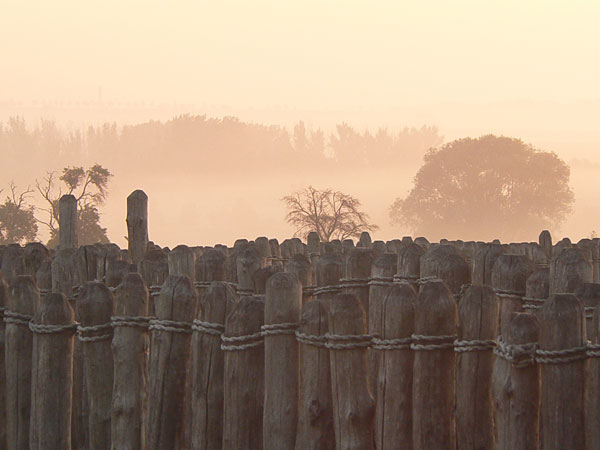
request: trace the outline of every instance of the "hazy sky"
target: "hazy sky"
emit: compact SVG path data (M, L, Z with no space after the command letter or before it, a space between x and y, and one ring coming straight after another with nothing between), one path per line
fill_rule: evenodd
M504 101L518 99L566 101L600 98L600 2L594 1L384 1L209 1L113 1L94 2L62 0L46 1L3 0L0 17L3 68L0 98L35 99L69 99L96 98L101 87L103 97L122 100L169 101L255 107L286 105L303 108L380 107L450 101Z

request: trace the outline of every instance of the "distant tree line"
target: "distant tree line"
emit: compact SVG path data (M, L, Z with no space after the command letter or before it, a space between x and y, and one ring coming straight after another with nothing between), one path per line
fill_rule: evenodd
M382 127L376 131L359 130L346 123L339 123L332 132L326 132L319 128L312 129L299 121L291 131L281 126L244 122L234 117L210 118L204 115L184 115L165 122L154 121L120 127L114 123L66 130L58 127L54 121L42 120L36 124L27 124L22 118L13 117L0 125L0 153L9 158L27 158L42 167L62 167L99 161L110 167L128 166L145 170L188 170L192 166L196 171L259 168L276 168L281 171L305 168L329 170L334 167L377 168L399 163L417 165L426 151L441 144L443 140L436 127L404 128L396 132Z

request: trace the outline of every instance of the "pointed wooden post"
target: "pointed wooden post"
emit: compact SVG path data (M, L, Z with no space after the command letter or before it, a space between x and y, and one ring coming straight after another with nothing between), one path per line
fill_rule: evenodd
M69 249L78 247L77 230L77 199L72 195L63 195L59 201L59 249Z
M147 249L149 239L148 236L148 196L141 190L136 190L127 197L127 220L126 218L128 233L128 249L132 262L137 265L144 257Z

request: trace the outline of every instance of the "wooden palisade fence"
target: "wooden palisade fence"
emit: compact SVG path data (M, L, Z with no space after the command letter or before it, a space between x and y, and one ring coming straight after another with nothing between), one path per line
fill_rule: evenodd
M296 238L282 241L260 237L251 242L241 238L232 246L161 248L148 240L147 195L137 190L127 198L128 252L112 244L77 247L75 204L69 195L60 200L60 249L49 251L40 244L0 246L0 449L270 449L564 449L600 449L600 241L584 239L575 245L565 239L553 246L549 232L542 232L539 242L510 244L456 241L432 243L423 238L373 242L365 232L356 245L351 241L323 243L311 232L306 244Z

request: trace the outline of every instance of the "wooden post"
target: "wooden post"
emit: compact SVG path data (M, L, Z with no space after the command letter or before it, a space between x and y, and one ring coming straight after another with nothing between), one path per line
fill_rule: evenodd
M59 249L70 249L78 247L77 230L77 199L72 195L63 195L59 201Z
M189 277L181 275L169 275L162 288L156 304L156 319L150 321L151 340L150 351L148 401L146 420L146 449L157 450L171 448L179 448L183 446L185 399L188 362L191 348L191 322L196 313L197 294Z
M418 285L417 283L420 277L420 260L425 251L422 247L414 243L406 245L402 245L398 253L397 268L397 272L394 277L394 281L411 283L414 288L418 290Z
M593 314L597 306L600 305L600 284L592 283L582 283L575 292L576 297L580 300L584 308L586 335L587 339L594 342L596 338L595 331L593 324Z
M236 295L234 289L225 282L218 281L211 283L201 298L193 326L191 366L192 390L192 417L191 424L192 432L190 446L192 450L209 450L222 447L223 436L224 356L220 346L227 311L233 307Z
M76 264L75 264L80 282L83 283L90 281L94 281L96 279L97 273L98 250L96 246L90 245L86 245L78 248L75 255Z
M302 302L302 285L294 274L286 273L277 273L267 280L265 307L265 324L262 328L265 338L264 350L265 364L264 372L265 376L263 431L264 449L294 449L296 437L298 396L299 356L295 333L298 324Z
M593 277L594 283L600 283L600 238L593 238L592 254L593 272L594 272Z
M303 303L310 300L312 298L312 294L314 270L316 270L316 264L313 266L307 256L299 254L295 254L291 259L286 268L287 272L295 275L299 280L302 286L302 299Z
M456 449L454 408L455 404L455 355L453 344L457 331L457 306L452 294L446 285L440 281L429 281L421 286L415 309L415 333L413 337L414 343L410 346L415 351L413 371L416 375L413 381L413 445L415 449L430 449L439 448Z
M114 334L111 347L114 367L114 376L112 396L111 429L112 448L133 450L145 448L144 435L144 412L147 382L146 373L146 351L148 347L147 327L148 323L148 306L149 300L148 291L141 275L136 273L128 273L116 291L115 314L111 319Z
M591 283L593 279L592 265L586 258L583 251L577 248L565 248L554 257L552 258L550 266L550 294L559 293L573 293L584 283Z
M596 307L593 314L592 325L588 334L588 338L591 342L590 348L588 352L589 360L588 373L585 397L585 420L586 448L593 449L600 448L600 403L598 399L600 395L600 307Z
M220 251L213 249L206 249L201 256L196 262L196 281L209 283L213 281L225 281L225 268L224 266L225 258Z
M417 298L416 293L412 286L406 283L392 285L383 304L381 322L381 339L375 339L373 348L381 353L377 380L376 423L376 449L412 450L413 446L412 435L412 401L414 352L409 348L411 337L414 331L414 309Z
M367 323L369 319L369 283L373 261L373 254L369 244L368 248L355 247L349 254L346 259L345 279L340 280L344 289L344 292L357 295L361 302L362 308L366 315Z
M371 280L369 284L368 307L369 311L368 318L368 332L372 335L381 336L383 329L383 307L384 301L392 285L394 276L397 270L397 254L385 253L374 260L371 271ZM379 366L380 352L374 348L368 351L368 374L370 391L374 397L377 391L376 390L377 374Z
M10 244L6 247L0 266L0 271L3 274L4 278L9 285L13 283L18 276L26 274L24 259L24 249L17 244Z
M509 318L513 312L523 312L523 296L525 295L527 278L534 272L535 267L531 261L526 257L522 255L502 254L497 259L492 272L492 286L498 297L500 314L499 319L499 333L506 336L506 328Z
M30 326L33 333L33 366L35 370L32 375L32 404L29 448L33 450L44 449L71 449L71 410L73 335L76 328L72 309L63 294L53 293L42 298L38 309Z
M130 267L136 268L125 261L120 260L110 261L105 274L105 285L112 288L116 288L121 282L126 275L126 274L130 272Z
M225 352L224 371L224 388L223 449L263 449L263 436L262 432L264 391L264 351L263 342L260 330L264 322L264 311L265 305L264 296L244 296L235 306L226 318L225 331L222 348Z
M441 244L426 251L421 258L420 269L420 275L423 280L431 277L443 280L451 291L454 296L459 297L463 285L471 283L471 271L464 257L454 246L447 244Z
M6 431L7 410L6 405L6 378L5 341L5 325L4 321L5 311L8 304L8 287L0 271L0 443L4 443L6 445L7 440Z
M90 450L111 449L111 418L113 379L113 359L111 349L111 343L113 332L110 321L113 311L114 296L102 282L88 282L83 287L76 302L77 308L77 316L81 324L78 330L78 338L82 343L86 390L89 403L89 442Z
M132 262L137 265L143 258L146 252L149 240L148 233L148 196L141 190L136 190L127 197L127 220L126 218L128 233L128 249Z
M540 234L538 240L539 244L544 250L547 256L548 261L552 256L553 245L552 242L552 238L549 231L547 230L543 230Z
M496 296L490 286L472 285L467 289L459 303L459 318L458 339L454 347L457 353L456 380L456 416L457 448L462 449L494 449L494 431L492 388L492 376L494 364L494 356L493 351L497 334L498 312L498 304Z
M149 309L148 313L150 317L155 315L155 300L160 293L161 287L169 274L168 261L168 256L163 250L151 250L146 253L144 258L139 264L139 270L143 277L150 292Z
M502 246L498 244L486 244L475 252L472 269L472 284L491 286L492 282L491 278L493 266L498 258L503 252Z
M30 275L35 278L37 272L44 263L50 260L50 254L48 249L42 244L38 242L31 242L26 244L23 254L23 261L25 270L25 274Z
M260 263L261 267L265 267L267 263L267 260L270 255L270 249L269 242L267 237L259 237L254 240L257 252L260 259Z
M16 277L9 287L8 302L4 313L5 331L6 397L6 448L10 450L28 450L29 442L31 402L32 344L32 334L28 327L29 322L34 313L35 305L39 303L39 292L32 277L27 275L21 275Z
M370 235L367 231L363 231L360 235L359 240L356 246L359 247L367 248L371 248L372 244L372 240Z
M327 336L329 341L334 426L336 441L336 449L373 449L373 441L374 402L368 388L367 367L367 347L370 343L370 338L366 333L366 317L360 300L357 295L344 293L337 295L327 303L329 332Z
M298 332L298 340L301 344L301 359L299 407L298 412L298 423L295 450L329 450L335 448L335 437L331 430L333 426L332 396L330 370L329 350L325 348L325 335L328 331L327 314L322 301L317 299L305 304L302 309L300 325Z
M541 409L542 449L585 449L584 401L586 358L586 340L583 308L580 301L572 294L553 294L542 308L540 318L540 335L537 361L541 364Z
M539 368L535 361L535 349L537 344L539 324L535 316L525 313L512 313L505 328L506 333L495 351L496 355L493 376L493 390L495 410L497 450L535 450L539 448L539 435L538 431L539 417L540 385L540 375Z
M242 295L252 295L254 292L254 282L253 278L256 271L261 268L260 258L256 249L254 246L250 246L239 255L236 262L237 264L237 272L238 292Z
M169 275L183 275L188 276L193 283L195 280L195 275L196 271L195 266L195 254L187 245L177 245L168 255Z
M526 293L524 298L523 296L523 310L527 312L537 313L541 308L543 304L549 296L549 287L550 283L549 276L549 267L538 267L528 278L526 282Z

